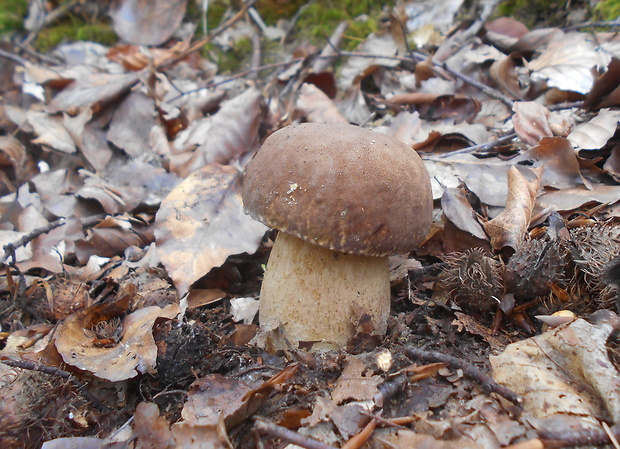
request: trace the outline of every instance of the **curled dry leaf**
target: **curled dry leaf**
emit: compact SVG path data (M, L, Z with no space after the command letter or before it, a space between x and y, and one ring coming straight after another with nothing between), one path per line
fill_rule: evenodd
M505 208L497 217L484 224L484 229L490 237L492 248L497 251L505 247L509 247L515 250L519 247L522 242L529 225L532 212L540 184L540 178L542 174L543 167L531 170L536 174L536 179L532 181L528 181L519 171L515 166L511 166L508 172L508 196Z
M547 137L552 137L553 134L549 126L550 111L544 106L535 102L515 102L512 107L515 112L512 118L513 124L515 131L521 140L531 146L537 145L542 138Z
M607 142L616 132L620 118L620 111L607 109L602 109L597 115L588 122L580 124L574 128L567 138L574 146L577 151L582 150L597 150L603 147Z
M619 318L609 311L599 311L595 315L592 323L578 319L567 325L563 325L531 338L509 345L500 355L490 357L494 379L522 396L524 400L524 413L534 418L547 418L555 414L577 416L586 424L598 426L600 421L615 422L620 421L620 391L617 386L618 372L609 358L606 343L610 335L614 330L614 321Z
M447 218L458 228L480 239L486 240L487 238L482 226L476 217L476 214L462 189L446 188L441 199L441 204L442 210Z
M214 268L223 264L229 255L246 252L251 253L256 251L267 227L244 214L240 191L241 173L234 167L211 164L193 173L174 189L162 203L155 220L155 234L159 256L180 294L185 295L191 284Z
M519 82L516 62L519 54L511 54L503 57L493 63L489 70L490 75L498 84L504 92L510 95L514 99L524 100L524 96Z
M180 312L178 304L171 304L163 308L153 306L140 309L126 316L122 322L122 329L119 340L110 346L102 345L95 331L95 326L117 316L124 311L116 306L116 302L111 304L98 304L77 312L69 317L58 326L55 338L55 346L65 363L91 373L100 378L112 381L122 381L136 376L140 373L153 372L156 363L157 349L151 330L156 319L161 318L172 319Z

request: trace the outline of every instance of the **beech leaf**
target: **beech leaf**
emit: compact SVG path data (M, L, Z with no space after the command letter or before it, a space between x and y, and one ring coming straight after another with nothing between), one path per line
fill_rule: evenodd
M533 170L536 175L536 180L529 182L514 165L508 171L508 196L505 208L498 216L484 224L484 228L491 239L491 244L494 250L499 250L505 247L509 247L515 250L519 247L522 242L529 225L532 211L539 187L543 166Z
M244 214L240 192L241 174L236 168L213 163L193 173L171 191L167 198L163 201L155 219L155 234L159 256L181 296L188 291L191 284L214 268L223 264L228 256L244 252L253 253L258 247L266 229L264 225Z

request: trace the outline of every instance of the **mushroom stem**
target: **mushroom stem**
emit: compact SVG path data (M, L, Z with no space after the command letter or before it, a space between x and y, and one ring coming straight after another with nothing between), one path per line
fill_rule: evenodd
M357 324L364 315L368 315L374 328L372 333L385 334L390 307L389 257L376 257L345 254L317 246L280 231L275 241L268 262L260 295L260 324L266 331L280 326L285 336L295 348L302 341L320 341L344 344L355 334Z

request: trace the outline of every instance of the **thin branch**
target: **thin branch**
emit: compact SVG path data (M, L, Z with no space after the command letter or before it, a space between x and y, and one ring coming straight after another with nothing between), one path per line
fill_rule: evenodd
M24 66L29 62L25 59L19 56L7 51L0 49L0 57L2 57L10 60L22 66Z
M175 55L157 65L156 70L160 71L180 61L189 55L202 47L241 19L254 4L258 0L250 0L232 17L213 31L213 33L209 35L199 39L191 45L188 49L177 55Z
M461 369L464 375L477 382L487 392L493 392L497 394L516 405L521 406L523 402L522 397L506 387L499 384L489 376L484 373L478 368L471 364L461 359L449 355L431 351L427 351L407 346L405 351L408 356L413 359L421 359L427 361L445 363L454 369Z
M437 63L437 65L449 73L459 78L466 83L480 90L490 97L496 99L500 101L512 109L513 104L513 100L494 89L470 77L450 68L444 63Z
M487 151L494 147L509 142L517 137L517 133L513 132L508 134L494 140L493 141L464 148L447 153L438 155L437 158L446 158L450 156L458 154L478 152Z
M58 368L45 365L36 362L25 360L15 360L4 357L0 361L4 364L11 367L40 372L50 375L62 378L69 381L82 395L85 399L92 403L95 407L101 411L110 411L111 409L105 404L91 394L88 390L87 385L78 380L73 374Z
M307 449L337 449L332 446L290 430L267 421L256 419L254 426L254 430L261 434L271 436Z
M16 260L15 249L26 245L33 240L41 235L49 232L65 224L67 220L64 218L60 218L34 230L18 239L17 241L6 244L3 246L4 254L1 262L5 262L10 256L15 264Z

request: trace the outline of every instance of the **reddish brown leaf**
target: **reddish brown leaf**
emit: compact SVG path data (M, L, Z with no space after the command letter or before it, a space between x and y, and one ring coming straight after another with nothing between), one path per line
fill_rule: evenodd
M553 135L548 122L550 116L550 112L547 108L540 104L535 102L515 102L513 105L514 114L512 119L514 128L521 140L531 146L537 145L543 137L551 137Z

